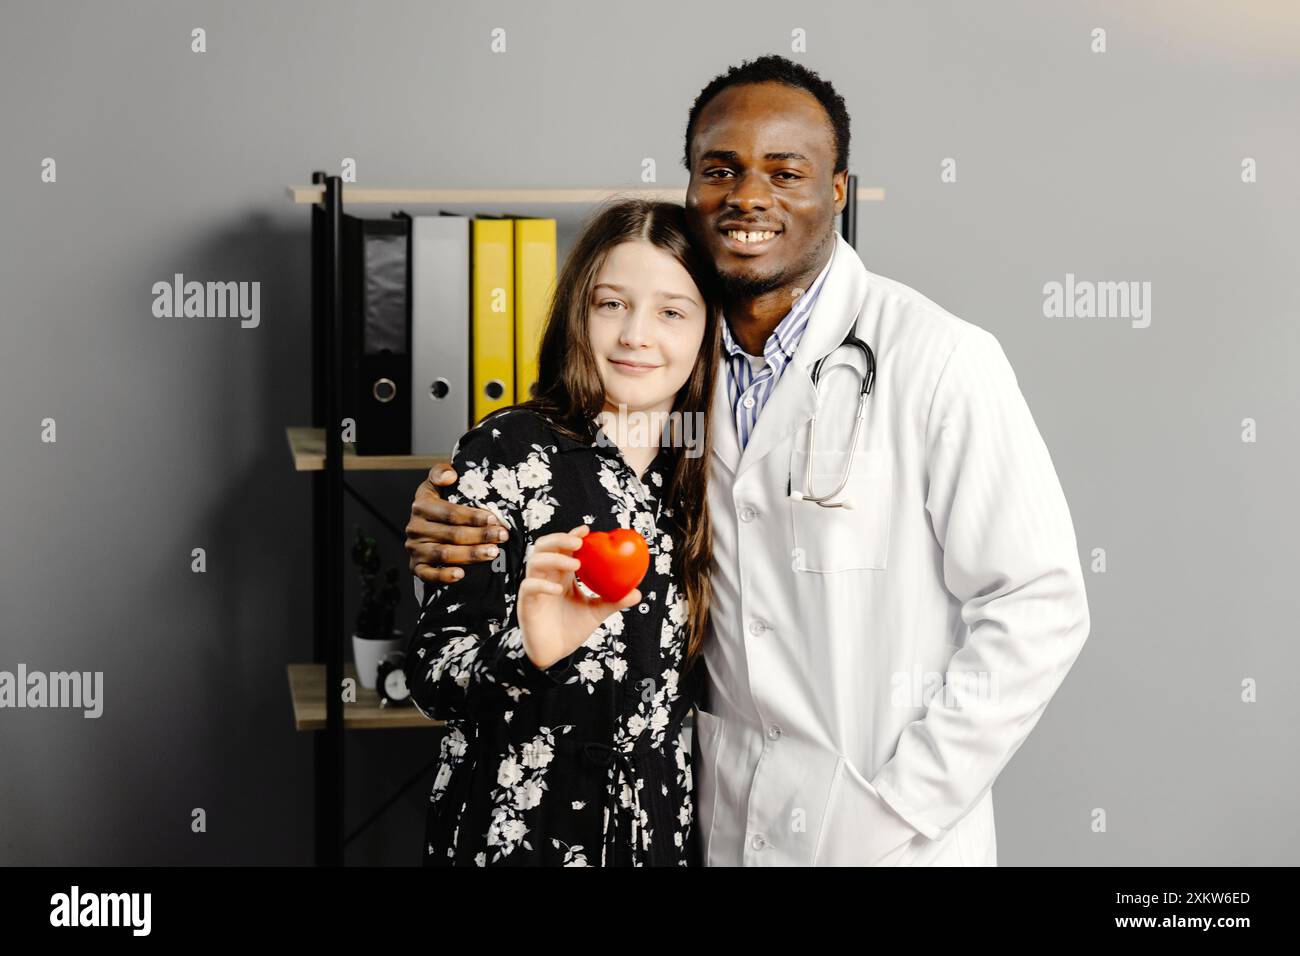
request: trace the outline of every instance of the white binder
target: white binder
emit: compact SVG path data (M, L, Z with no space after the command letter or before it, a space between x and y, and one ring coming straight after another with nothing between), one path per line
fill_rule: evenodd
M412 217L412 421L411 454L433 454L449 457L456 442L469 426L470 333L470 217L446 214Z

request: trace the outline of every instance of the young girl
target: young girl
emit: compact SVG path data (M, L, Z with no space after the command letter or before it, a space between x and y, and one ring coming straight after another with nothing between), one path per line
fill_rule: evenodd
M591 220L561 270L540 349L537 398L490 414L458 440L447 501L489 510L509 531L496 559L464 566L462 580L429 587L407 654L406 675L414 703L425 716L447 721L426 824L425 865L689 865L694 862L691 764L681 723L694 702L709 605L710 525L705 494L709 455L707 416L720 355L721 317L711 263L690 243L681 206L638 200L611 205ZM575 583L576 550L589 532L633 528L648 541L651 566L639 586L615 603L584 595Z

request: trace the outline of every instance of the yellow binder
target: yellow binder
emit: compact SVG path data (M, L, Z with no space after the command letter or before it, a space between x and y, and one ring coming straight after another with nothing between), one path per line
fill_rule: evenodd
M472 263L471 267L472 297L471 339L472 425L491 412L515 402L514 371L514 309L513 222L509 219L482 217L472 220Z
M522 402L534 397L538 373L538 355L542 333L551 305L557 268L556 219L518 216L514 219L515 340L515 377L516 401Z

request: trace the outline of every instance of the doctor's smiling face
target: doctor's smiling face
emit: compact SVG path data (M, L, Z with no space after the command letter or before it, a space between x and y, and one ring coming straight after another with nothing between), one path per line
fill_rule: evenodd
M728 85L701 106L688 132L689 182L685 206L693 238L713 259L724 293L733 331L753 355L762 351L745 341L745 324L773 325L790 309L794 296L810 285L833 252L836 219L847 199L847 148L841 151L829 112L810 91L771 81ZM845 169L834 169L842 159Z
M618 243L609 250L594 281L588 315L590 344L605 391L605 410L618 415L620 404L628 411L671 411L675 398L695 369L706 330L706 308L703 295L688 271L672 255L648 241L632 240Z

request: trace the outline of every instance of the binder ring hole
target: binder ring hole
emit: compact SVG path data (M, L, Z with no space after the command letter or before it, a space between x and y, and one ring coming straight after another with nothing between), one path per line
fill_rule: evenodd
M501 399L505 392L504 382L495 379L489 381L485 386L485 393L487 397L493 400Z
M450 386L448 382L445 378L439 378L434 381L430 388L430 393L433 399L438 400L444 399L450 394Z
M396 385L391 379L385 378L381 378L375 381L372 389L372 393L377 401L384 403L390 402L395 398L397 391Z

